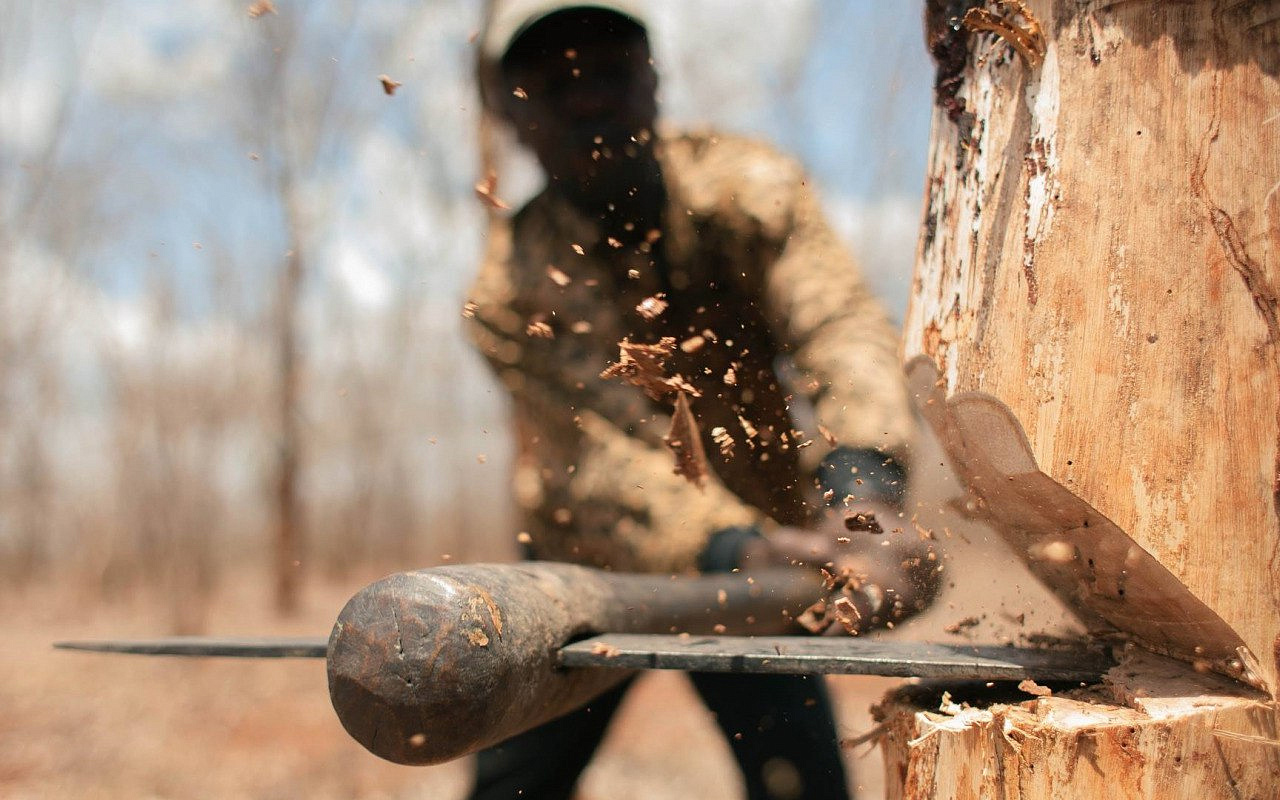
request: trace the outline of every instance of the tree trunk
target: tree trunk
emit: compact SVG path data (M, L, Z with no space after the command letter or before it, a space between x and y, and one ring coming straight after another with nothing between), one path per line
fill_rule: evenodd
M891 797L1276 797L1280 764L1274 696L1280 674L1280 102L1280 1L1101 2L1057 0L982 3L930 0L925 13L938 72L924 223L904 341L921 404L984 516L1091 628L1195 664L1129 655L1102 687L1077 699L1055 697L951 715L927 714L906 694L884 705ZM1265 693L1202 673L1220 671Z

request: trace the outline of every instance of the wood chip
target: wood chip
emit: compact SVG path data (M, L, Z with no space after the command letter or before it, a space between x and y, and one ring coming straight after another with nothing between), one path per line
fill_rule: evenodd
M651 320L655 319L665 312L668 307L665 293L658 293L650 297L645 298L641 303L636 306L637 313L643 318L647 320Z
M396 90L403 84L391 78L386 74L378 75L378 77L385 94L389 96L394 95Z
M470 629L465 632L465 636L472 645L478 647L487 647L490 641L489 638L485 632L479 629Z
M486 207L497 210L505 210L511 208L508 204L496 195L497 175L495 171L490 170L482 181L475 183L474 190L476 196Z
M1038 684L1034 681L1030 679L1024 679L1018 684L1017 688L1022 691L1037 697L1047 697L1053 694L1052 689Z
M553 265L549 264L546 268L546 273L549 279L558 286L564 287L570 284L572 279L564 272Z
M818 424L818 429L820 434L830 447L834 448L839 445L838 439L831 431L821 424Z
M858 625L861 621L862 617L851 599L845 596L841 596L834 601L833 608L833 615L849 635L856 635L859 631Z
M675 349L675 338L663 337L658 343L649 345L634 343L626 339L619 343L619 360L600 373L601 379L619 378L644 390L651 399L662 400L678 392L683 392L694 398L702 396L700 392L679 375L666 376L666 362Z
M711 432L712 438L722 454L725 458L729 458L733 456L735 442L733 438L724 427L717 426L712 428Z
M877 520L875 514L870 512L855 512L848 515L844 520L844 524L847 530L851 531L878 534L884 533L884 529Z
M549 324L543 321L531 321L526 328L526 335L536 338L550 339L554 338L554 333Z
M945 626L943 631L949 634L959 634L980 624L980 618L973 616L969 616Z
M616 658L622 653L616 646L603 642L596 642L592 644L591 654L602 656L606 658Z
M695 335L680 343L680 349L686 353L694 353L701 349L706 344L706 340L703 336Z
M685 392L679 392L676 397L671 426L663 441L673 452L675 456L674 473L685 478L699 488L704 487L709 471L707 461L696 419L692 412L689 397Z
M247 12L250 17L256 19L268 14L276 14L277 11L272 0L257 0L248 6Z

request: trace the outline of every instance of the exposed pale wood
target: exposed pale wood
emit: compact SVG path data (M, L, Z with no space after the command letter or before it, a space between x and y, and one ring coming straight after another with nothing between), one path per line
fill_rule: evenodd
M1280 668L1280 521L1277 517L1280 422L1280 61L1280 2L1075 2L1039 0L1027 4L1043 35L1043 59L1035 65L996 34L960 31L938 52L960 69L935 108L925 219L905 337L906 358L922 354L935 362L949 394L976 390L1006 405L1024 432L1037 468L1126 532L1234 630L1257 658L1256 677L1274 690ZM948 14L963 16L967 3L931 2L931 33L945 33ZM1006 3L986 3L986 9L1024 32L1033 27Z
M1137 800L1191 798L1198 800L1274 800L1280 790L1280 741L1276 741L1280 717L1275 706L1219 677L1188 672L1182 664L1149 655L1113 670L1104 686L1078 698L1054 696L963 708L953 698L946 712L920 709L918 699L901 692L890 696L876 712L887 721L881 740L886 750L887 796L957 800Z

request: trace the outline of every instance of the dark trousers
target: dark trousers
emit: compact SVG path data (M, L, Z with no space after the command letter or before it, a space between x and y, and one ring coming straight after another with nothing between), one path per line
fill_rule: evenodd
M689 675L704 704L712 711L742 771L749 800L848 800L844 770L839 752L829 696L821 679L798 676L693 673ZM629 686L628 682L591 702L583 708L480 753L476 763L476 783L471 800L568 800Z

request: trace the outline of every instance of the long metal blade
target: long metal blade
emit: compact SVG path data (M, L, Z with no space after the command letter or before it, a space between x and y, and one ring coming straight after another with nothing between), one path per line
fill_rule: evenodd
M780 636L769 637L664 635L660 634L605 634L568 645L560 649L560 662L567 667L684 670L710 672L797 674L850 674L971 680L1020 680L1095 681L1115 663L1103 652L1088 650L1048 650L999 646L960 645L837 637ZM94 652L193 657L277 658L325 658L328 640L321 638L247 638L173 637L160 639L57 642L56 648Z
M760 637L605 634L571 644L560 649L561 663L567 667L609 667L633 669L669 669L712 672L804 674L857 674L896 677L945 678L972 680L1002 680L1095 681L1115 663L1104 653L1088 650L1068 651L992 646L978 646L837 637Z
M196 657L272 658L325 658L327 651L327 639L314 637L304 638L266 638L170 637L157 639L133 640L73 641L54 643L54 647L62 649L110 653Z

